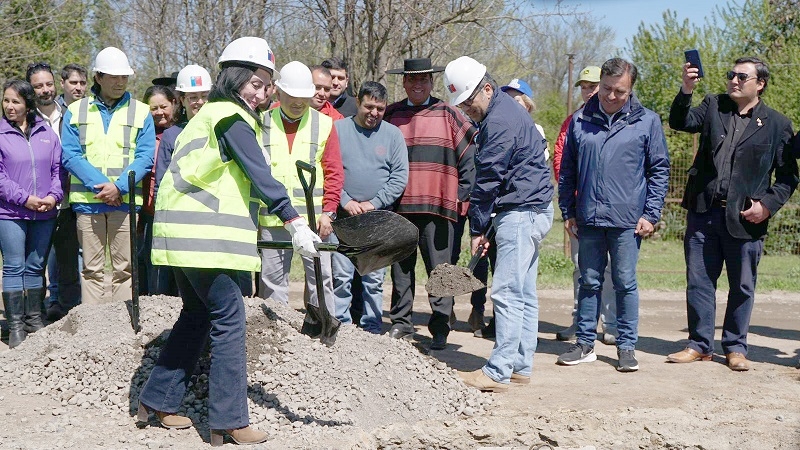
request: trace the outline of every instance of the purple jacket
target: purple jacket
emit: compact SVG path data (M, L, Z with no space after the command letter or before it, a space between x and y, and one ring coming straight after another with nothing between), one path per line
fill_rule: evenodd
M56 208L44 213L32 211L24 206L30 194L42 198L51 195L58 202L62 201L63 193L59 176L61 156L61 148L58 136L38 115L31 126L30 141L4 117L0 118L0 219L29 220L43 220L55 218L57 213Z

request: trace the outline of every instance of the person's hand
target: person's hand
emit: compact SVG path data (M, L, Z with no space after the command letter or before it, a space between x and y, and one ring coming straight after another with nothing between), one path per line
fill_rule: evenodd
M345 210L351 215L356 215L360 214L364 212L362 208L361 207L360 203L350 199L344 207Z
M489 241L485 238L485 234L471 237L471 254L474 255L479 251L481 251L481 257L485 256L487 252L490 245Z
M636 234L643 238L648 236L653 233L654 229L654 225L646 219L642 217L638 222L635 231Z
M569 218L571 219L567 219L564 223L564 226L569 235L570 235L577 239L578 237L578 231L575 218Z
M56 201L54 197L50 195L49 195L42 199L41 198L41 203L38 210L40 212L47 212L55 208L57 202Z
M326 214L321 214L317 220L317 228L319 236L323 239L327 238L333 230L332 225L332 219Z
M752 200L752 204L750 208L746 210L740 212L742 217L749 222L756 224L760 223L769 218L771 214L769 210L758 200Z
M684 63L683 69L682 84L681 91L685 94L691 94L699 81L699 69L695 67L690 67L690 63Z
M34 211L38 211L42 205L43 200L37 196L33 195L29 195L26 201L24 206L28 209Z
M373 204L369 201L363 201L358 203L361 206L362 212L366 212L371 211L376 209Z
M312 232L305 219L301 217L284 224L284 228L288 230L292 237L292 243L294 250L305 256L312 257L319 257L320 253L316 248L315 244L322 242L319 236Z
M107 204L111 206L120 206L122 202L120 192L116 185L110 181L94 185L93 188L101 190L93 197L102 201Z

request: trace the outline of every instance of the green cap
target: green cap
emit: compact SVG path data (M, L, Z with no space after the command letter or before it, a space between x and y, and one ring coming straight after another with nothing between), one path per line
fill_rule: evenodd
M601 68L596 66L588 66L581 70L579 77L576 83L575 82L575 87L578 87L582 81L586 81L594 83L599 83L600 80Z

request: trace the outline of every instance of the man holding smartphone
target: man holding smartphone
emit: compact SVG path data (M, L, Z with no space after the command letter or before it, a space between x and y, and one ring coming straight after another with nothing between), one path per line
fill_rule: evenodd
M770 79L767 64L754 56L737 59L731 71L727 72L727 94L707 95L699 106L691 108L692 93L699 80L698 69L688 62L684 65L682 86L671 107L669 122L671 129L693 133L701 132L700 145L689 174L682 204L688 211L684 244L687 269L687 310L689 341L684 350L668 355L667 360L676 363L711 360L714 350L715 312L715 290L724 262L730 287L722 334L722 347L729 368L735 371L748 371L750 366L747 356L747 334L753 305L757 271L770 216L775 214L791 196L798 183L798 168L790 147L793 134L790 119L769 107L760 99Z

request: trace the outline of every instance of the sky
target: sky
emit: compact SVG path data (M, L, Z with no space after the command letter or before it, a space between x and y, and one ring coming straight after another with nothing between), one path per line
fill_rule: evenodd
M628 46L625 41L631 41L642 21L646 25L662 23L662 13L668 9L676 12L679 21L689 18L691 22L697 25L705 24L705 17L711 15L717 5L724 6L728 4L728 0L585 0L562 0L561 4L566 7L575 7L577 11L590 11L596 17L601 18L616 31L615 46L621 49ZM533 2L535 6L551 7L556 4L556 0L541 0Z

